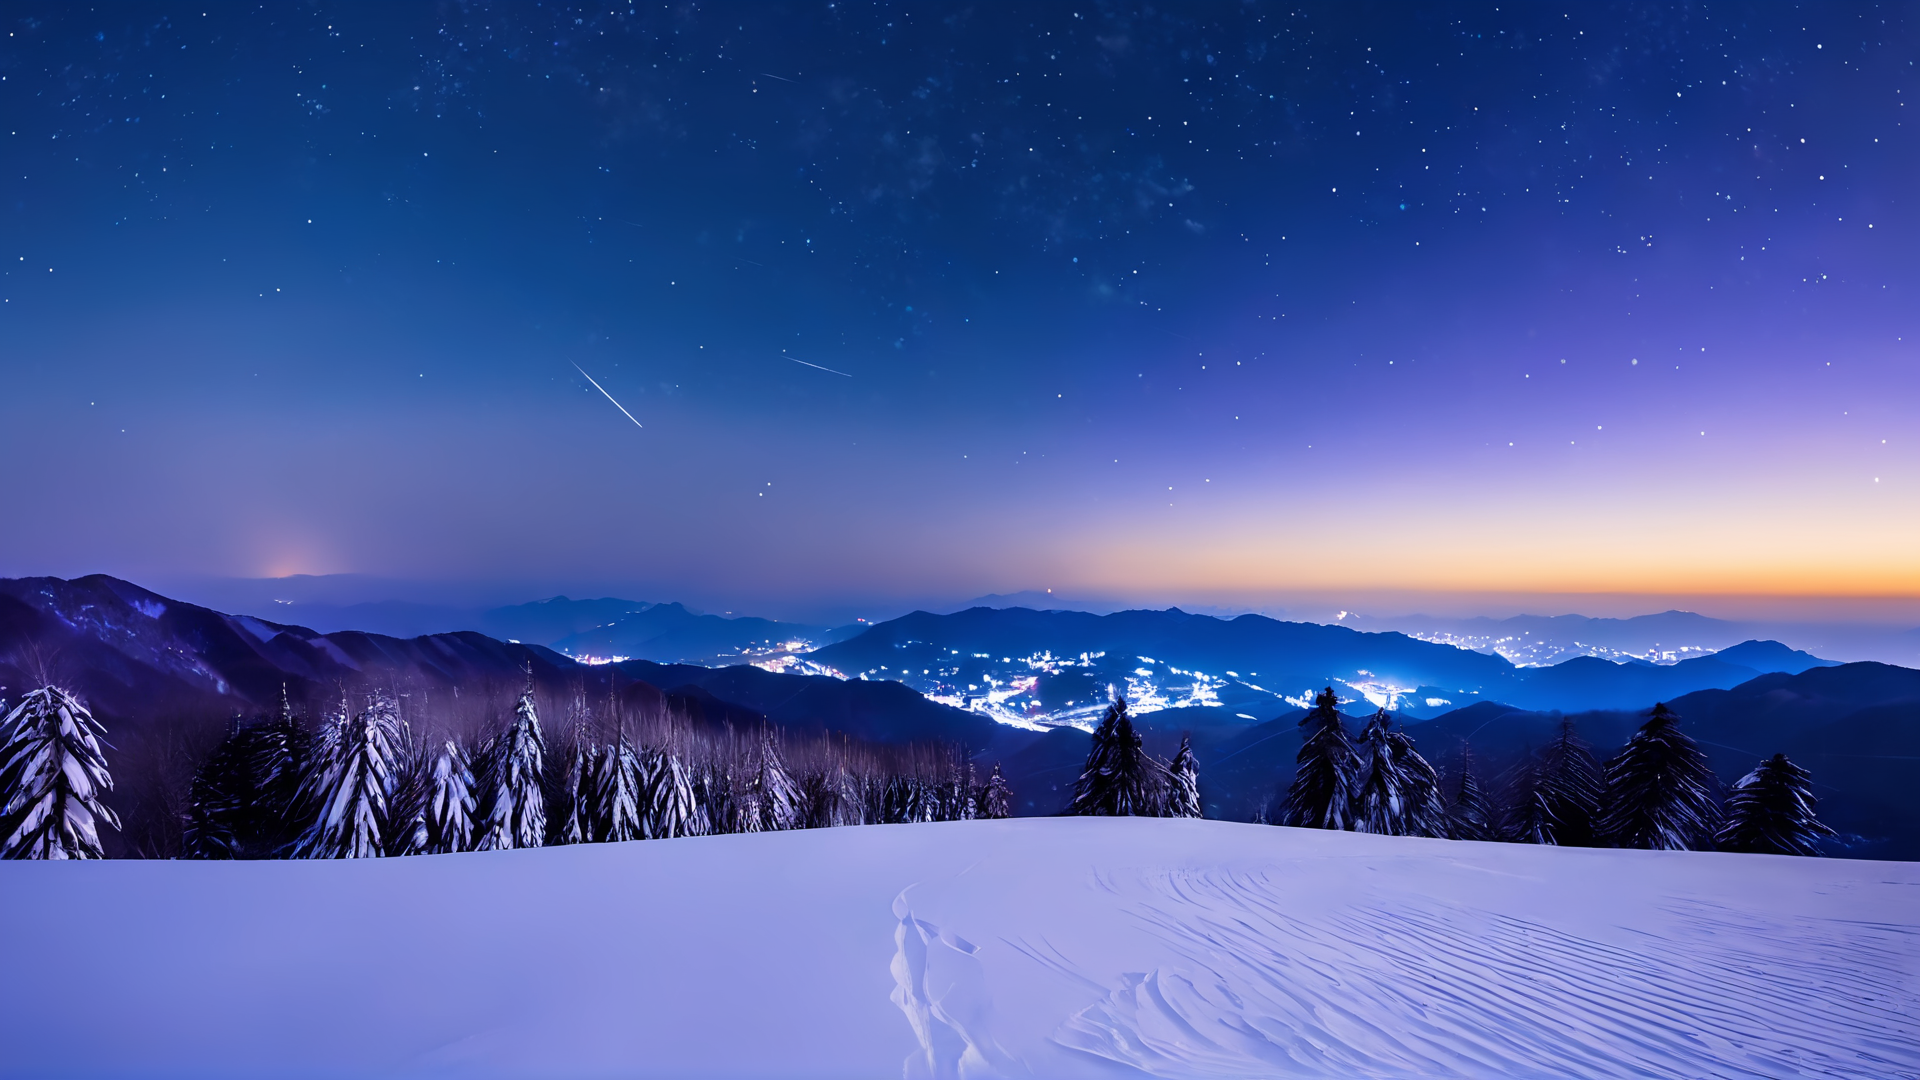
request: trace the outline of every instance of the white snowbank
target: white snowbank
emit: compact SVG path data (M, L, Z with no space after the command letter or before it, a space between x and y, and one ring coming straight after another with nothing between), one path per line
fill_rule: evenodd
M1571 850L1402 839L1184 820L1029 819L855 828L341 863L3 863L0 877L0 1075L11 1077L764 1077L1031 1076L1600 1077L1920 1077L1920 864L1709 854Z

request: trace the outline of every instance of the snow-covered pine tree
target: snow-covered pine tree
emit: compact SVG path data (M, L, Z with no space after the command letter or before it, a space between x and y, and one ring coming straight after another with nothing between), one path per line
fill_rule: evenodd
M800 789L784 765L773 729L769 726L764 728L756 764L757 770L753 786L758 797L762 828L769 830L788 830L801 826L803 807Z
M386 855L401 856L425 854L429 851L430 829L428 823L429 803L432 781L430 757L412 747L410 738L408 751L398 765L393 793L390 800L390 824Z
M642 756L640 778L642 799L641 834L642 838L663 838L698 835L707 831L706 818L697 799L691 774L676 755L668 751L653 751Z
M996 762L986 785L982 802L981 817L992 819L1004 819L1011 816L1012 793L1007 782L1003 777L1000 763Z
M1353 796L1352 827L1355 831L1386 835L1405 835L1407 831L1407 780L1391 737L1391 717L1383 707L1372 716L1355 746L1359 766Z
M729 807L730 799L725 771L709 759L691 766L690 777L696 797L697 817L701 830L700 835L728 833L734 831Z
M1299 724L1305 736L1297 758L1297 769L1287 794L1282 820L1289 825L1340 830L1352 828L1351 810L1357 765L1355 753L1338 712L1339 700L1330 687L1316 696L1313 708Z
M239 858L242 847L241 837L255 793L251 768L252 754L247 738L251 733L247 728L230 733L196 771L189 786L187 815L183 827L182 856L189 859L222 860Z
M1836 834L1816 816L1817 799L1810 792L1810 773L1781 754L1775 754L1733 784L1726 802L1725 820L1715 837L1715 846L1724 851L1805 856L1819 856L1819 838Z
M642 805L644 794L640 758L621 730L613 745L603 748L598 766L595 770L594 816L601 824L599 839L609 842L620 842L644 838L646 834L643 826Z
M1605 764L1605 788L1596 830L1601 841L1616 847L1674 850L1694 849L1709 840L1718 821L1714 796L1715 780L1700 749L1679 728L1677 715L1660 702L1625 747Z
M1124 698L1116 692L1101 721L1091 734L1088 755L1081 774L1076 778L1074 790L1067 813L1079 815L1095 813L1094 807L1103 801L1104 778L1111 773L1112 746L1119 717L1125 713Z
M571 757L563 781L563 797L564 817L560 824L559 844L575 844L593 842L599 839L597 805L598 783L595 773L599 758L597 751L576 730Z
M1197 762L1191 746L1190 734L1183 734L1180 745L1168 770L1168 795L1165 812L1170 817L1201 818L1203 814L1198 787Z
M837 765L832 777L832 812L829 824L833 826L849 826L865 824L870 821L870 810L867 803L867 786L858 775L843 762Z
M384 695L374 695L362 712L351 716L344 710L327 726L303 788L305 802L317 809L317 817L295 845L296 858L367 858L388 855L398 837L391 834L392 800L407 753L405 730L394 702Z
M916 820L918 809L917 779L908 776L896 775L887 779L883 797L881 816L883 823L891 824L910 823Z
M1585 742L1579 738L1572 720L1563 719L1554 740L1541 750L1519 777L1519 787L1513 798L1509 835L1518 842L1570 846L1591 846L1595 841L1595 819L1606 782L1600 765Z
M975 796L976 782L976 772L973 764L970 760L965 763L964 774L956 773L957 805L956 820L974 820L978 815L978 804Z
M1119 816L1160 816L1165 792L1159 767L1144 753L1140 736L1133 727L1124 696L1117 692L1094 735L1086 765L1076 783L1068 814Z
M426 835L424 849L425 853L448 853L470 850L473 845L476 805L475 782L469 757L463 748L450 738L445 740L432 759L426 804Z
M1455 786L1453 803L1447 810L1451 835L1456 839L1482 841L1492 839L1492 812L1478 778L1470 749L1463 746L1459 774Z
M725 775L727 833L758 833L766 830L768 818L764 810L758 783L758 762L751 762L742 766L742 771L736 773L730 768Z
M530 685L516 704L515 718L509 728L494 738L488 756L488 774L485 792L485 817L475 845L477 850L507 849L543 846L546 838L547 815L542 781L545 768L546 749Z
M120 828L116 814L100 800L114 786L99 743L106 732L77 697L61 688L49 685L26 695L0 722L0 857L15 859L96 859L104 857L97 827Z
M838 797L835 774L832 769L809 771L798 780L802 810L800 828L826 828L836 824Z
M1451 835L1446 805L1442 795L1439 775L1432 765L1417 751L1414 739L1400 726L1388 733L1394 760L1404 779L1405 835L1447 839Z

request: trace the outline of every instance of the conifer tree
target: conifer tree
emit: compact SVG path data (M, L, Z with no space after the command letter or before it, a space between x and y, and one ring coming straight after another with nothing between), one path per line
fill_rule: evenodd
M0 857L15 859L96 859L104 857L97 826L120 827L116 814L100 800L114 785L99 744L106 731L75 696L59 687L47 686L26 695L0 722Z
M453 739L448 738L433 757L430 769L425 818L426 830L424 849L425 853L448 853L470 850L473 845L476 804L474 777L468 755Z
M948 763L945 776L938 786L937 801L937 820L950 821L973 820L977 815L977 801L975 795L975 774L972 762L953 761Z
M597 810L598 780L595 773L599 758L595 749L576 730L571 761L565 774L562 805L565 809L559 840L563 845L598 841L600 830Z
M257 859L283 857L303 830L298 824L311 816L311 809L300 805L300 786L311 756L311 737L292 713L283 690L280 716L262 723L242 725L236 720L228 735L196 771L190 783L181 854L188 859Z
M766 831L768 819L763 810L761 795L757 782L758 766L750 762L742 771L737 773L731 769L726 771L723 790L726 794L725 804L727 825L725 831L733 833L754 833Z
M1601 767L1585 742L1578 737L1572 720L1563 719L1554 740L1539 752L1518 775L1518 789L1514 794L1509 832L1518 842L1570 846L1589 846L1595 843L1596 819L1606 781Z
M1723 851L1804 856L1819 856L1819 839L1836 834L1816 817L1817 800L1810 792L1810 773L1781 754L1775 754L1733 784L1727 799L1725 820L1715 837L1715 845Z
M1000 763L996 762L984 790L984 794L981 802L982 808L980 816L989 819L1005 819L1011 816L1012 792L1002 774Z
M883 802L883 818L888 823L916 823L936 820L937 802L929 785L920 776L896 775L887 782Z
M1168 770L1168 796L1166 802L1166 815L1172 817L1201 818L1203 814L1198 787L1197 762L1191 746L1190 734L1183 734L1180 745Z
M722 834L733 831L728 812L724 772L709 760L693 766L689 775L695 794L697 835Z
M1405 835L1435 838L1447 838L1452 836L1438 773L1428 761L1417 752L1414 739L1400 726L1388 733L1394 761L1404 780Z
M1299 724L1305 737L1297 758L1297 770L1288 791L1283 820L1288 825L1339 830L1352 828L1351 811L1357 766L1355 753L1337 710L1339 700L1329 686L1315 698L1314 707Z
M494 738L489 752L484 821L475 845L478 850L506 849L543 846L546 837L547 817L543 785L546 749L530 684L518 701L513 722L507 730Z
M608 842L621 842L643 838L642 807L643 792L640 759L632 746L626 740L622 729L614 744L603 749L599 765L595 770L595 816L601 825L599 839Z
M656 751L644 755L639 779L644 803L641 821L641 837L646 838L663 838L699 835L707 831L706 819L701 810L690 773L672 752Z
M800 789L787 770L781 757L773 729L769 726L764 728L757 762L758 770L754 785L759 805L763 828L769 830L787 830L799 827L802 819L802 803Z
M840 823L837 819L840 812L838 778L832 768L822 771L812 771L800 778L799 783L802 810L800 827L809 829L830 827Z
M188 809L183 828L182 854L187 859L216 860L241 858L245 823L257 796L251 768L253 755L247 728L230 732L214 752L195 772L189 787Z
M1077 780L1069 815L1160 816L1163 794L1161 778L1155 774L1158 767L1145 755L1140 737L1132 724L1124 696L1117 692L1095 733L1084 770Z
M303 788L306 802L317 809L317 817L296 844L296 858L371 858L399 852L392 824L393 797L406 759L406 735L394 701L384 695L375 695L361 713L350 715L344 710L327 726Z
M1353 797L1352 828L1356 831L1386 835L1404 835L1407 830L1406 779L1391 738L1391 718L1384 708L1375 712L1357 742L1357 781Z
M390 801L390 827L386 855L401 856L425 854L429 852L430 829L427 822L432 780L432 762L425 754L416 752L410 747L398 764L394 791Z
M1451 835L1456 839L1480 841L1490 840L1493 836L1491 809L1479 782L1470 749L1463 747L1459 775L1455 787L1453 803L1447 811Z
M284 682L279 712L254 741L250 769L255 792L252 826L257 853L249 857L268 858L285 857L297 840L311 808L302 805L301 794L304 779L312 764L314 745L313 732L294 715Z
M831 777L831 790L828 794L832 801L831 815L828 823L833 826L848 826L865 824L871 822L870 811L867 800L867 785L844 762L837 765Z
M1600 841L1618 847L1683 850L1696 848L1710 838L1718 816L1714 796L1715 782L1702 752L1679 728L1679 717L1662 703L1655 706L1645 724L1605 766L1605 787L1597 829Z

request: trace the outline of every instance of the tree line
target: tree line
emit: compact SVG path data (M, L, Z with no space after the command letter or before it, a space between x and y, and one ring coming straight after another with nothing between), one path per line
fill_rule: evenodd
M1602 763L1566 720L1550 743L1509 771L1495 796L1481 783L1471 753L1463 749L1461 765L1450 783L1417 751L1413 737L1383 708L1371 717L1357 737L1348 732L1335 692L1327 688L1300 722L1303 739L1295 773L1283 796L1279 824L1390 835L1562 845L1817 855L1820 841L1834 832L1818 819L1809 773L1779 753L1764 761L1722 793L1699 747L1680 729L1678 716L1664 704L1655 705L1645 722L1618 753ZM1068 813L1097 815L1200 816L1196 762L1186 737L1171 763L1145 754L1122 697L1116 696L1098 727Z
M997 763L983 780L958 747L882 747L826 735L810 740L784 738L768 726L751 732L697 725L669 712L630 728L617 708L595 713L578 697L553 738L543 725L530 679L508 719L478 738L418 734L393 693L367 693L358 709L341 700L317 726L296 715L284 696L277 717L234 725L195 769L180 812L182 857L208 859L377 857L851 825L1008 817L1013 797ZM1469 752L1446 782L1384 708L1351 734L1329 687L1300 722L1303 741L1277 817L1285 825L1397 835L1564 845L1814 854L1832 831L1818 819L1808 772L1780 754L1764 761L1723 792L1676 715L1662 703L1618 753L1602 763L1566 720L1553 740L1488 786ZM51 684L28 694L0 720L0 858L102 858L101 829L121 828L103 798L114 783L101 747L106 732L76 696ZM1096 729L1066 814L1201 818L1199 764L1185 736L1171 761L1147 754L1122 697L1116 696Z
M632 729L615 708L597 714L578 698L557 733L544 728L530 679L505 723L477 739L417 734L394 693L368 693L356 709L343 700L316 726L297 716L283 694L279 715L252 723L237 722L193 773L183 808L181 857L200 859L363 858L867 824L1001 818L1011 814L1012 794L997 764L983 779L956 746L875 746L842 737L784 738L768 726L754 731L704 727L670 711ZM28 693L0 722L0 858L103 858L100 830L121 825L102 797L114 786L101 746L106 731L76 696L54 685Z

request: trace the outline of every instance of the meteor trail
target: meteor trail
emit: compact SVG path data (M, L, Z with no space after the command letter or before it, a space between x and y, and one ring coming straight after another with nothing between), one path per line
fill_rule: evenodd
M637 427L645 427L615 399L576 363L572 365L598 390L626 416L635 423Z
M799 364L845 377L852 377L850 374L795 358L791 356L785 356L785 358Z

